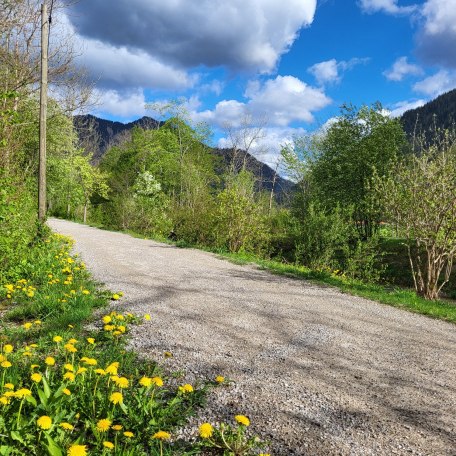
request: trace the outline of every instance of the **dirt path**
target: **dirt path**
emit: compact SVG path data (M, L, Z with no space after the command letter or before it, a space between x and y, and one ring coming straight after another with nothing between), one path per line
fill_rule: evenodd
M134 330L131 344L141 355L163 360L163 351L171 351L175 356L164 362L169 369L185 369L188 381L208 376L225 375L236 383L228 388L219 388L209 397L209 407L195 423L215 417L231 420L232 414L241 413L250 416L254 431L273 441L272 453L276 455L456 455L456 326L343 294L334 289L272 275L251 267L237 266L200 251L183 249L59 220L50 220L49 225L58 232L72 236L76 241L76 248L96 278L113 290L123 291L126 297L122 305L133 312L152 314L152 324L138 327Z

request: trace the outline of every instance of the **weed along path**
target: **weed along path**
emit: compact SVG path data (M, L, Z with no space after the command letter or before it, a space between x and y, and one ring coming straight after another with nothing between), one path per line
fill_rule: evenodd
M117 305L136 313L151 313L151 323L133 328L130 347L146 357L161 360L168 371L182 371L181 382L222 375L233 380L230 385L217 388L209 395L207 406L183 432L194 432L195 426L205 421L231 421L234 414L244 414L251 418L251 430L272 442L271 455L456 455L456 326L345 294L331 288L273 275L249 266L234 265L208 253L175 247L51 218L49 225L56 231L73 237L76 241L75 248L97 279L113 290L124 291L125 297ZM164 351L172 352L173 358L163 358Z

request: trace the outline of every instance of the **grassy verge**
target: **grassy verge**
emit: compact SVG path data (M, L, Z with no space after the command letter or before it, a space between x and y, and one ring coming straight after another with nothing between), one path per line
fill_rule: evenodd
M125 338L132 324L149 324L150 316L140 316L129 313L110 312L97 319L93 317L93 310L105 306L112 299L121 299L121 293L112 294L98 289L80 260L70 254L71 242L60 236L52 235L32 247L29 254L14 271L8 271L9 281L0 285L0 455L49 455L53 456L118 455L199 455L207 448L215 454L259 455L261 444L248 434L248 418L237 416L234 425L203 423L192 443L176 438L177 431L203 402L208 388L226 382L222 377L199 385L179 384L179 380L166 378L156 363L139 361L134 354L125 350ZM90 321L92 330L86 329Z
M406 310L449 322L456 323L456 305L450 302L442 301L429 301L420 297L412 290L397 288L392 289L381 285L365 283L357 280L352 280L342 276L326 271L316 271L300 266L286 264L275 261L262 259L255 256L242 254L222 253L218 252L222 257L239 264L243 264L254 263L259 267L275 274L283 275L299 279L304 279L313 281L317 283L330 285L338 288L345 293L363 297Z

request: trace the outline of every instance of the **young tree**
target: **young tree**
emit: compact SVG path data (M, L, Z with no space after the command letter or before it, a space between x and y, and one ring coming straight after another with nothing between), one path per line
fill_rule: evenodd
M385 115L380 104L376 103L372 107L362 106L359 110L352 106L343 106L340 117L328 127L324 133L313 142L313 155L309 157L310 172L309 176L312 190L319 201L329 210L338 207L354 207L354 221L361 236L366 239L373 235L380 221L380 214L378 208L373 205L368 190L368 184L372 176L374 167L382 175L388 175L391 171L391 161L403 152L406 145L406 139L401 125L398 119L393 119Z
M385 214L390 222L396 225L405 238L414 284L417 292L427 299L437 299L441 290L448 281L452 270L453 260L456 253L456 141L454 136L446 131L440 140L436 142L418 155L413 155L398 161L394 167L394 172L384 176L379 170L373 177L373 187L384 208Z

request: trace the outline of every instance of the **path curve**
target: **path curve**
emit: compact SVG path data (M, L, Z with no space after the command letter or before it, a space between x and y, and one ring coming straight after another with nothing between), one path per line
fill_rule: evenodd
M122 307L138 314L151 313L152 322L133 329L131 345L142 356L163 360L163 351L170 351L175 356L164 361L166 368L186 371L185 382L222 374L236 381L229 388L218 388L210 395L208 407L193 425L215 416L231 421L233 414L242 413L251 417L253 430L273 442L272 453L276 455L456 455L456 326L344 294L332 288L272 275L248 266L238 266L201 251L180 248L52 218L48 224L57 232L71 236L76 240L75 248L96 278L111 289L125 292Z

